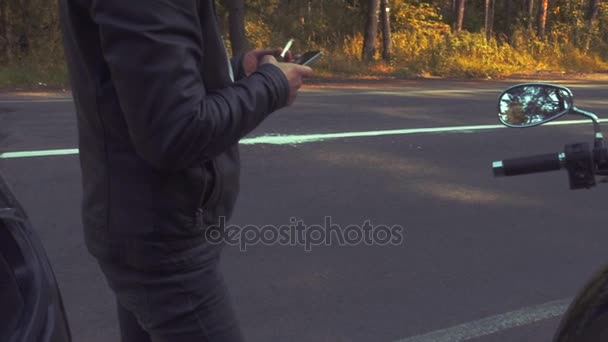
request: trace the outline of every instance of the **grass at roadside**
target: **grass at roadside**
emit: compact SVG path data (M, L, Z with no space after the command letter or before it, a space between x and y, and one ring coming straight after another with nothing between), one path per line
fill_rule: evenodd
M31 88L47 88L60 89L68 86L68 77L66 67L62 64L47 66L43 66L39 64L29 63L21 63L23 64L0 65L0 89Z

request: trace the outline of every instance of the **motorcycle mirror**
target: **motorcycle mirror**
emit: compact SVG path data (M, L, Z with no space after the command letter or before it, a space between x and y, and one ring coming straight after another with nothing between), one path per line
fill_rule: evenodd
M539 125L555 119L569 112L573 109L573 93L567 88L550 84L538 83L527 83L514 86L503 92L499 99L498 107L499 111L499 120L505 125L511 127L530 127Z

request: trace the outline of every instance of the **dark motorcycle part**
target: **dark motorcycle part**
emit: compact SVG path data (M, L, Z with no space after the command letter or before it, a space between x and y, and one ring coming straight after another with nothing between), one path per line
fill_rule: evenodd
M71 337L66 314L59 289L51 266L43 246L32 226L25 212L16 199L0 173L0 319L0 342L71 342Z
M603 140L596 139L594 145L593 152L593 156L596 166L596 174L599 175L604 175L604 176L608 175L608 150Z
M563 317L553 340L555 342L601 342L608 341L608 267L605 267L594 276L577 296Z
M570 183L570 189L574 190L577 189L588 189L596 185L595 176L595 169L591 149L588 143L580 143L576 144L570 144L565 146L566 163L566 167L568 171Z

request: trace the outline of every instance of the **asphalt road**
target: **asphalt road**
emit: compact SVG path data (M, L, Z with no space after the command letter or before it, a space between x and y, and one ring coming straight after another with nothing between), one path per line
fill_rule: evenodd
M349 87L343 86L306 88L294 106L275 113L249 136L368 132L367 136L314 140L299 144L250 144L242 146L242 191L232 223L236 225L288 225L293 217L307 225L322 225L328 215L339 226L371 224L403 227L403 242L397 245L327 245L313 247L257 244L242 252L237 246L227 248L222 264L244 332L250 341L479 341L548 341L552 335L564 306L591 274L605 263L606 254L606 190L602 184L591 190L569 191L566 173L558 172L513 178L493 178L490 166L493 160L547 152L560 152L566 143L591 141L592 125L549 126L532 129L464 128L449 132L418 132L405 129L497 125L496 102L499 92L515 82L467 82L428 80ZM47 248L59 280L76 342L119 341L112 294L83 244L79 214L80 178L77 155L0 159L0 167L27 211ZM41 97L0 94L0 131L4 136L2 151L7 152L76 148L77 134L72 103L61 95ZM575 93L577 106L602 114L608 103L608 82L564 81ZM518 317L529 317L517 327L509 328Z

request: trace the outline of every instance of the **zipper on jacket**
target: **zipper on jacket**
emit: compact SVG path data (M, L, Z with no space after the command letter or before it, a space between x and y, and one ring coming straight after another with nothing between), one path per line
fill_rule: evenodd
M203 208L208 200L209 196L212 191L209 188L212 184L213 179L209 179L216 176L207 171L211 171L206 162L203 163L201 163L201 170L204 178L200 196L197 206L198 209Z
M213 203L217 204L218 201L222 191L222 179L218 165L217 161L213 161L212 164L214 172L215 178L215 184L212 194L211 194L207 204L212 203Z
M197 205L196 222L197 227L202 227L204 223L204 215L208 205L216 202L220 192L220 179L219 170L215 161L211 160L212 161L205 162L201 164L201 168L205 177L201 196ZM206 171L209 171L209 175Z

